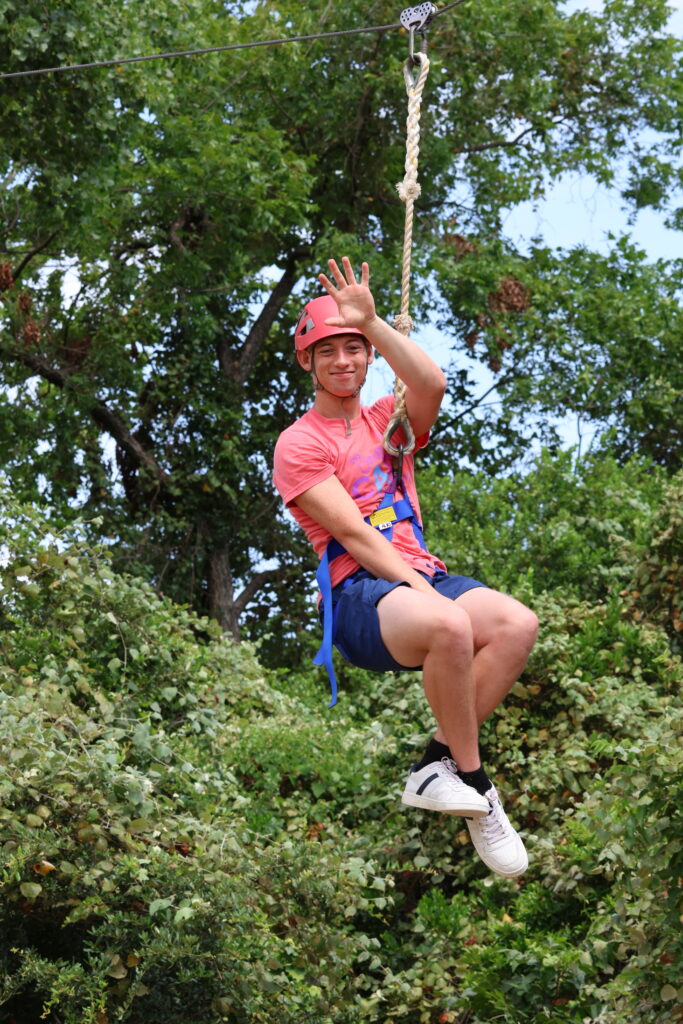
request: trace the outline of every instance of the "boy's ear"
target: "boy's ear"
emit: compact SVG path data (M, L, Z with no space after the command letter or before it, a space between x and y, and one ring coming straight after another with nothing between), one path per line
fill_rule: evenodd
M302 350L296 351L296 358L303 370L310 372L312 369L312 348L307 348Z

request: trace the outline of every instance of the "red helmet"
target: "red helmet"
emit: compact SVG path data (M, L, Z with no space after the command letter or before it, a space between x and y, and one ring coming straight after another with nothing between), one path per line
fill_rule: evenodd
M324 338L344 334L353 334L365 338L361 331L355 328L329 325L325 324L325 320L339 316L337 304L331 295L325 294L310 301L306 304L300 316L295 329L295 351L302 351Z

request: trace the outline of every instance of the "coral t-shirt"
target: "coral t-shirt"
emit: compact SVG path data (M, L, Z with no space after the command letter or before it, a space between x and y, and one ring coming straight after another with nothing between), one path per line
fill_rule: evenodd
M394 396L385 396L369 406L362 406L358 417L350 421L351 433L347 436L347 420L325 417L312 408L281 434L276 445L274 457L274 483L284 502L306 534L320 558L323 554L332 535L297 506L296 497L335 474L355 501L365 518L376 510L393 480L391 461L382 444L383 433L394 410ZM445 564L420 547L409 519L394 524L391 542L411 567L431 575L438 569L445 570ZM414 460L412 455L406 455L403 464L403 487L421 523L421 517L414 477ZM346 552L332 561L330 571L333 586L358 569L360 565ZM416 440L416 450L425 447L428 438L427 433Z

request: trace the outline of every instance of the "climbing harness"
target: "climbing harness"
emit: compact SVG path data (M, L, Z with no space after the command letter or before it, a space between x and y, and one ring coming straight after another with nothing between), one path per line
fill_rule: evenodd
M313 664L324 666L327 670L331 692L330 708L336 704L338 691L333 659L334 631L336 616L332 606L332 589L330 573L330 563L347 551L337 539L331 538L320 561L316 575L316 579L320 590L323 616L323 639L319 649L313 660ZM410 520L415 537L423 550L427 550L421 525L407 493L400 499L394 503L397 483L395 477L393 482L385 492L377 509L370 515L365 517L365 521L381 532L387 541L391 542L394 527L396 523L405 520ZM342 581L342 586L348 586L353 580L353 575Z
M399 19L409 35L409 55L403 67L408 103L405 175L397 190L406 207L402 266L401 310L394 320L394 327L406 337L414 327L409 313L410 277L414 208L414 203L422 191L417 179L420 132L420 118L422 94L429 70L425 32L438 10L434 3L423 3L416 7L406 8ZM426 550L422 529L409 498L404 491L402 477L404 457L414 450L416 441L407 413L405 401L406 385L396 376L394 387L395 407L382 438L384 449L391 455L394 473L393 482L385 492L377 509L364 520L381 532L390 542L395 522L409 519L421 549ZM323 627L323 641L312 663L327 668L331 691L330 709L337 703L337 684L333 661L335 615L332 606L332 590L329 564L347 550L333 537L329 542L321 559L316 576L322 599ZM391 437L401 427L406 440L394 445ZM415 52L415 33L422 36L421 51ZM393 501L397 490L401 490L403 498ZM341 585L345 586L354 580L350 575Z
M397 186L398 193L405 206L405 212L400 313L394 319L394 326L401 334L409 335L414 325L409 313L411 260L414 211L414 202L420 195L421 187L417 179L420 133L421 100L430 65L426 50L426 29L438 10L433 3L423 3L416 7L406 8L401 14L400 21L409 34L409 55L403 67L403 72L408 100L405 170L404 178ZM384 449L395 459L395 469L400 485L403 456L413 451L415 446L415 437L409 422L405 401L406 386L397 376L394 385L395 409L383 436ZM392 440L393 435L402 426L406 439L395 446ZM422 36L422 47L419 53L415 51L415 33Z

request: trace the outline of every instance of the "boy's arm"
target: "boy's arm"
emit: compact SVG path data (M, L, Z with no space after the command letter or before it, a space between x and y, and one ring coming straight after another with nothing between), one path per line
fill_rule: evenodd
M358 284L349 260L345 256L342 260L343 274L334 260L328 261L334 283L324 274L319 275L322 285L335 300L339 310L339 316L328 319L325 323L357 328L387 361L395 373L406 385L406 406L413 431L417 437L429 430L435 421L446 387L445 375L435 362L411 339L401 334L376 314L373 298L369 288L369 268L367 263L362 263L361 280Z
M445 375L435 362L411 339L401 334L384 320L377 318L364 330L368 340L386 360L394 372L406 385L405 399L407 415L416 438L428 432L436 420L446 388Z
M365 522L358 507L336 476L332 476L297 496L295 504L316 521L336 539L359 564L374 575L392 581L401 580L409 584L413 589L432 594L432 589L426 580L407 564L395 548L373 527Z

